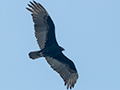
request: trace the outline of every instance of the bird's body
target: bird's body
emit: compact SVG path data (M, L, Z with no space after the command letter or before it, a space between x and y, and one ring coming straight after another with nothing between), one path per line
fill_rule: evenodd
M57 42L55 36L55 27L53 22L49 15L42 5L33 1L35 3L30 2L31 4L32 5L28 4L28 6L33 9L25 8L28 10L31 12L32 12L32 14L35 30L35 35L39 46L41 50L32 52L29 53L29 57L33 59L35 59L41 57L45 57L45 58L52 68L57 72L58 72L65 82L65 85L67 85L67 90L70 86L70 90L73 87L76 82L78 78L78 74L74 64L71 60L66 57L62 52L64 49L65 48L60 47Z
M63 51L63 48L60 47L55 45L51 45L53 46L48 47L36 52L36 50L35 53L40 57L52 56L56 56L54 55L61 53L59 52ZM31 54L33 53L35 52L31 52L30 51L29 56L31 56L32 59L36 59L38 57L34 58L34 55ZM33 56L33 57L32 58L32 56Z

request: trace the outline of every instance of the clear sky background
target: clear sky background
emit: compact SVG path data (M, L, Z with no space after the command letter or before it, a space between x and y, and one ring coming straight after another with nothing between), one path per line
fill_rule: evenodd
M75 64L79 74L79 78L73 90L120 90L120 0L37 0L37 2L41 3L46 9L50 15L54 22L56 27L56 37L58 42L61 46L65 48L64 54L72 60ZM0 90L67 90L62 79L59 74L52 70L49 65L44 58L40 58L34 61L29 58L27 54L31 51L39 50L34 33L34 29L31 13L25 9L30 0L0 0L0 58Z

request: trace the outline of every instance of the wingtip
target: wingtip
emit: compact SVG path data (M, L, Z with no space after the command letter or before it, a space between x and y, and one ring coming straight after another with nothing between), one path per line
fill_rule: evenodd
M30 0L29 3L32 3Z
M34 6L35 6L33 2L30 1L30 3Z
M26 8L27 10L33 13L33 10L32 10L27 7Z
M65 85L64 83L65 87L67 84L67 89L69 89L70 87L70 89L74 88L75 84L76 83L78 78L78 74L76 72L76 75L75 75L67 81L63 80L65 81Z
M34 3L37 4L37 2L33 0Z

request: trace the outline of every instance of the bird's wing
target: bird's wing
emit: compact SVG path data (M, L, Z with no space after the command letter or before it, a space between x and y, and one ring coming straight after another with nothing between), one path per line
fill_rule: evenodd
M74 88L74 85L76 82L78 78L78 74L76 69L74 63L70 60L64 55L63 54L62 52L54 56L49 56L45 57L47 61L54 70L59 73L61 77L62 77L65 83L66 86L67 84L67 90L70 86L70 90L73 86Z
M37 3L34 1L29 3L31 3L31 5L29 4L27 5L31 8L25 8L28 10L33 13L32 14L34 24L35 32L35 36L36 36L39 47L42 49L51 45L56 44L57 44L57 42L55 36L55 28L54 24L52 20L47 12L41 4Z

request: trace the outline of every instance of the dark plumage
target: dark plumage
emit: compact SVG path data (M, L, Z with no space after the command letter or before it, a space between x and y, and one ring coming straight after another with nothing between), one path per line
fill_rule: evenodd
M66 57L62 52L64 49L58 45L58 44L55 37L55 27L53 22L49 15L42 5L34 1L29 3L31 3L31 5L29 4L27 5L31 8L25 8L31 12L33 13L31 14L33 19L35 31L35 35L39 46L41 50L32 52L29 53L29 57L33 59L35 59L41 57L45 57L45 58L52 68L57 72L58 72L65 82L65 85L67 85L67 90L70 86L70 90L73 87L76 82L78 78L78 74L74 64L71 60Z

